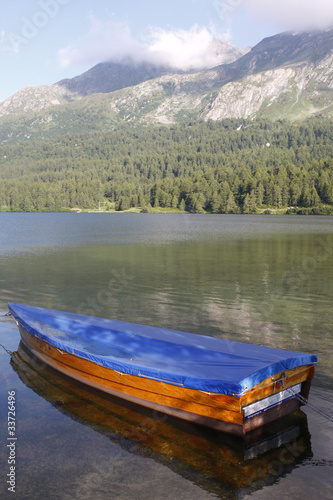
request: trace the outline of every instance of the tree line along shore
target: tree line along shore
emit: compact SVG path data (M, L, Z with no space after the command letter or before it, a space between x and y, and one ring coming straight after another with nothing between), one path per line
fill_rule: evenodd
M261 120L242 120L230 119L219 122L199 122L170 126L132 127L128 124L107 132L88 132L71 135L66 134L32 141L28 139L0 145L0 211L60 211L85 210L121 211L215 213L278 213L333 214L333 120L317 117L301 123Z

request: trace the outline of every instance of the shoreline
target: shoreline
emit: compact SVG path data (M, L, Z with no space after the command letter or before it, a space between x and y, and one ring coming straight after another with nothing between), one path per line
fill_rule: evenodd
M299 207L296 209L280 209L266 208L260 212L246 213L241 212L235 213L214 213L206 211L196 212L185 211L174 209L166 210L168 209L153 209L145 210L141 208L134 208L122 211L116 210L107 210L75 209L64 209L45 211L28 211L18 210L14 211L4 210L0 210L0 213L55 213L100 214L122 214L126 213L131 214L165 214L194 215L254 215L258 216L263 215L296 215L333 216L333 206L328 206L325 211L325 207L321 207L303 208Z

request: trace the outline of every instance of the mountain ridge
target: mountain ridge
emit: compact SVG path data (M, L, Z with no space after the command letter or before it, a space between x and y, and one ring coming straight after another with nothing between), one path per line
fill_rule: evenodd
M101 63L81 76L85 85L77 87L58 83L50 86L30 87L23 89L0 104L0 141L4 142L73 132L80 130L97 130L106 131L123 123L133 122L142 125L154 123L169 124L199 120L220 120L224 118L253 118L260 117L274 119L301 120L313 115L333 116L333 29L315 32L295 33L286 32L266 38L235 61L197 72L175 72L165 67L138 65L141 80L146 75L140 83L107 92L109 83L103 78L98 81L99 70L107 67L107 63ZM120 69L126 77L128 85L132 75L124 65ZM96 72L92 87L86 86L92 73ZM105 92L93 92L97 83L99 91L104 87ZM164 71L162 75L152 78L146 78ZM117 67L108 65L112 72Z
M193 68L189 70L183 70L171 65L152 63L148 61L138 62L131 58L128 58L120 62L116 62L108 61L99 63L84 73L73 78L61 80L55 84L64 87L68 90L79 95L86 96L95 93L108 93L125 88L137 85L145 81L157 78L165 75L176 74L195 73L201 68ZM229 42L225 42L214 39L209 48L209 52L214 59L219 60L219 64L224 63L231 63L244 55L248 50L242 51L237 47Z

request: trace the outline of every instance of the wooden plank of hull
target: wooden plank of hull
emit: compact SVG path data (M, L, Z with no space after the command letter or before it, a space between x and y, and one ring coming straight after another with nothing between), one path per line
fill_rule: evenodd
M251 418L245 420L242 407L282 390L269 379L269 389L262 384L256 389L241 397L207 393L137 376L121 373L60 350L43 341L37 337L31 335L19 324L20 333L23 341L34 354L48 364L59 371L79 381L113 395L167 414L222 431L242 436L247 432L273 420L292 411L300 406L299 402L295 399L282 403L273 409ZM298 383L309 378L310 368L305 368L299 373L292 373L289 378L292 382L296 376ZM288 379L288 386L293 385Z

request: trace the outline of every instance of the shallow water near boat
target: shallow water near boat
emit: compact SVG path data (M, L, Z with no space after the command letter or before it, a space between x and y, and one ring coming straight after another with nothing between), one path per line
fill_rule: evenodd
M139 214L1 214L0 273L0 342L7 350L0 350L1 388L1 434L6 441L7 391L15 389L17 400L17 498L176 498L289 498L333 498L332 422L307 407L280 427L267 430L264 441L247 443L244 450L235 439L175 422L172 418L125 406L116 400L104 400L101 396L58 376L21 349L19 334L15 322L4 316L9 301L209 335L316 354L319 360L310 395L310 402L327 413L333 415L333 381L331 370L333 347L332 318L333 281L333 223L331 218L318 217L164 215ZM3 447L1 458L3 471L9 467ZM1 490L6 496L7 484L0 484Z

